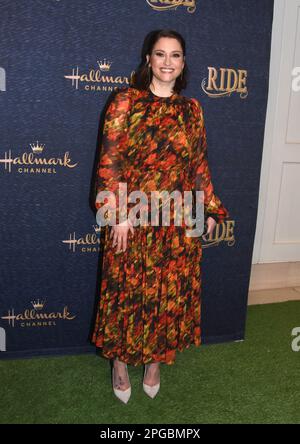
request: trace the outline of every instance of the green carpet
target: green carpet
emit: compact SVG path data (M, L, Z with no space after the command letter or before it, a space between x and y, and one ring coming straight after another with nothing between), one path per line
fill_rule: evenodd
M293 352L291 346L293 327L300 327L300 300L282 303L250 306L248 312L245 341L189 348L178 354L175 365L171 366L161 365L161 390L153 401L142 391L142 367L128 366L132 387L132 395L127 405L120 402L112 392L109 361L96 355L85 355L0 361L1 399L0 423L34 423L66 423L120 424L229 423L300 423L300 352Z

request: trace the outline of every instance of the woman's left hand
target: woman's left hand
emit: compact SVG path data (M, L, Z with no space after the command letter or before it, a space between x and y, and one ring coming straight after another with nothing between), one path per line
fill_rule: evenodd
M207 232L201 237L206 238L204 237L209 236L210 232L211 234L217 224L216 220L214 218L210 217L208 217L206 221L207 225Z

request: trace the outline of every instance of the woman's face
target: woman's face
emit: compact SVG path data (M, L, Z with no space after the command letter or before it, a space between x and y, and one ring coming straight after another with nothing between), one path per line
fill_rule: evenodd
M173 84L176 79L181 73L183 69L184 65L184 60L183 51L181 45L177 39L173 38L165 37L161 37L156 43L153 48L151 56L147 55L147 61L152 68L153 74L159 81L168 83L172 82Z

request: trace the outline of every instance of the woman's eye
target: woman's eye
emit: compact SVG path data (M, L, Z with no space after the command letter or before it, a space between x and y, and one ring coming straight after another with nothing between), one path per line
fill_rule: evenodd
M164 56L164 54L159 52L157 52L156 55L160 57L160 56ZM181 56L180 55L178 52L177 54L173 54L173 56L177 58Z
M159 57L164 57L164 53L160 52L156 52L156 55ZM176 53L178 54L173 54L171 55L177 59L180 58L180 54Z

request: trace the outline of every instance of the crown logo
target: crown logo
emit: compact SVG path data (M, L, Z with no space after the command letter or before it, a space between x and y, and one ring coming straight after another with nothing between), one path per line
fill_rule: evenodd
M43 144L39 144L37 140L36 144L30 144L31 148L33 152L38 154L42 152L43 152L45 145Z
M100 60L102 61L97 61L97 62L99 66L100 70L105 71L109 71L109 70L111 66L112 62L106 61L106 59L103 60L105 61Z
M98 225L93 225L94 230L96 233L100 233L101 231L101 227Z
M31 303L35 310L39 310L39 311L43 309L44 306L46 301L40 301L39 299L36 301L31 301Z

